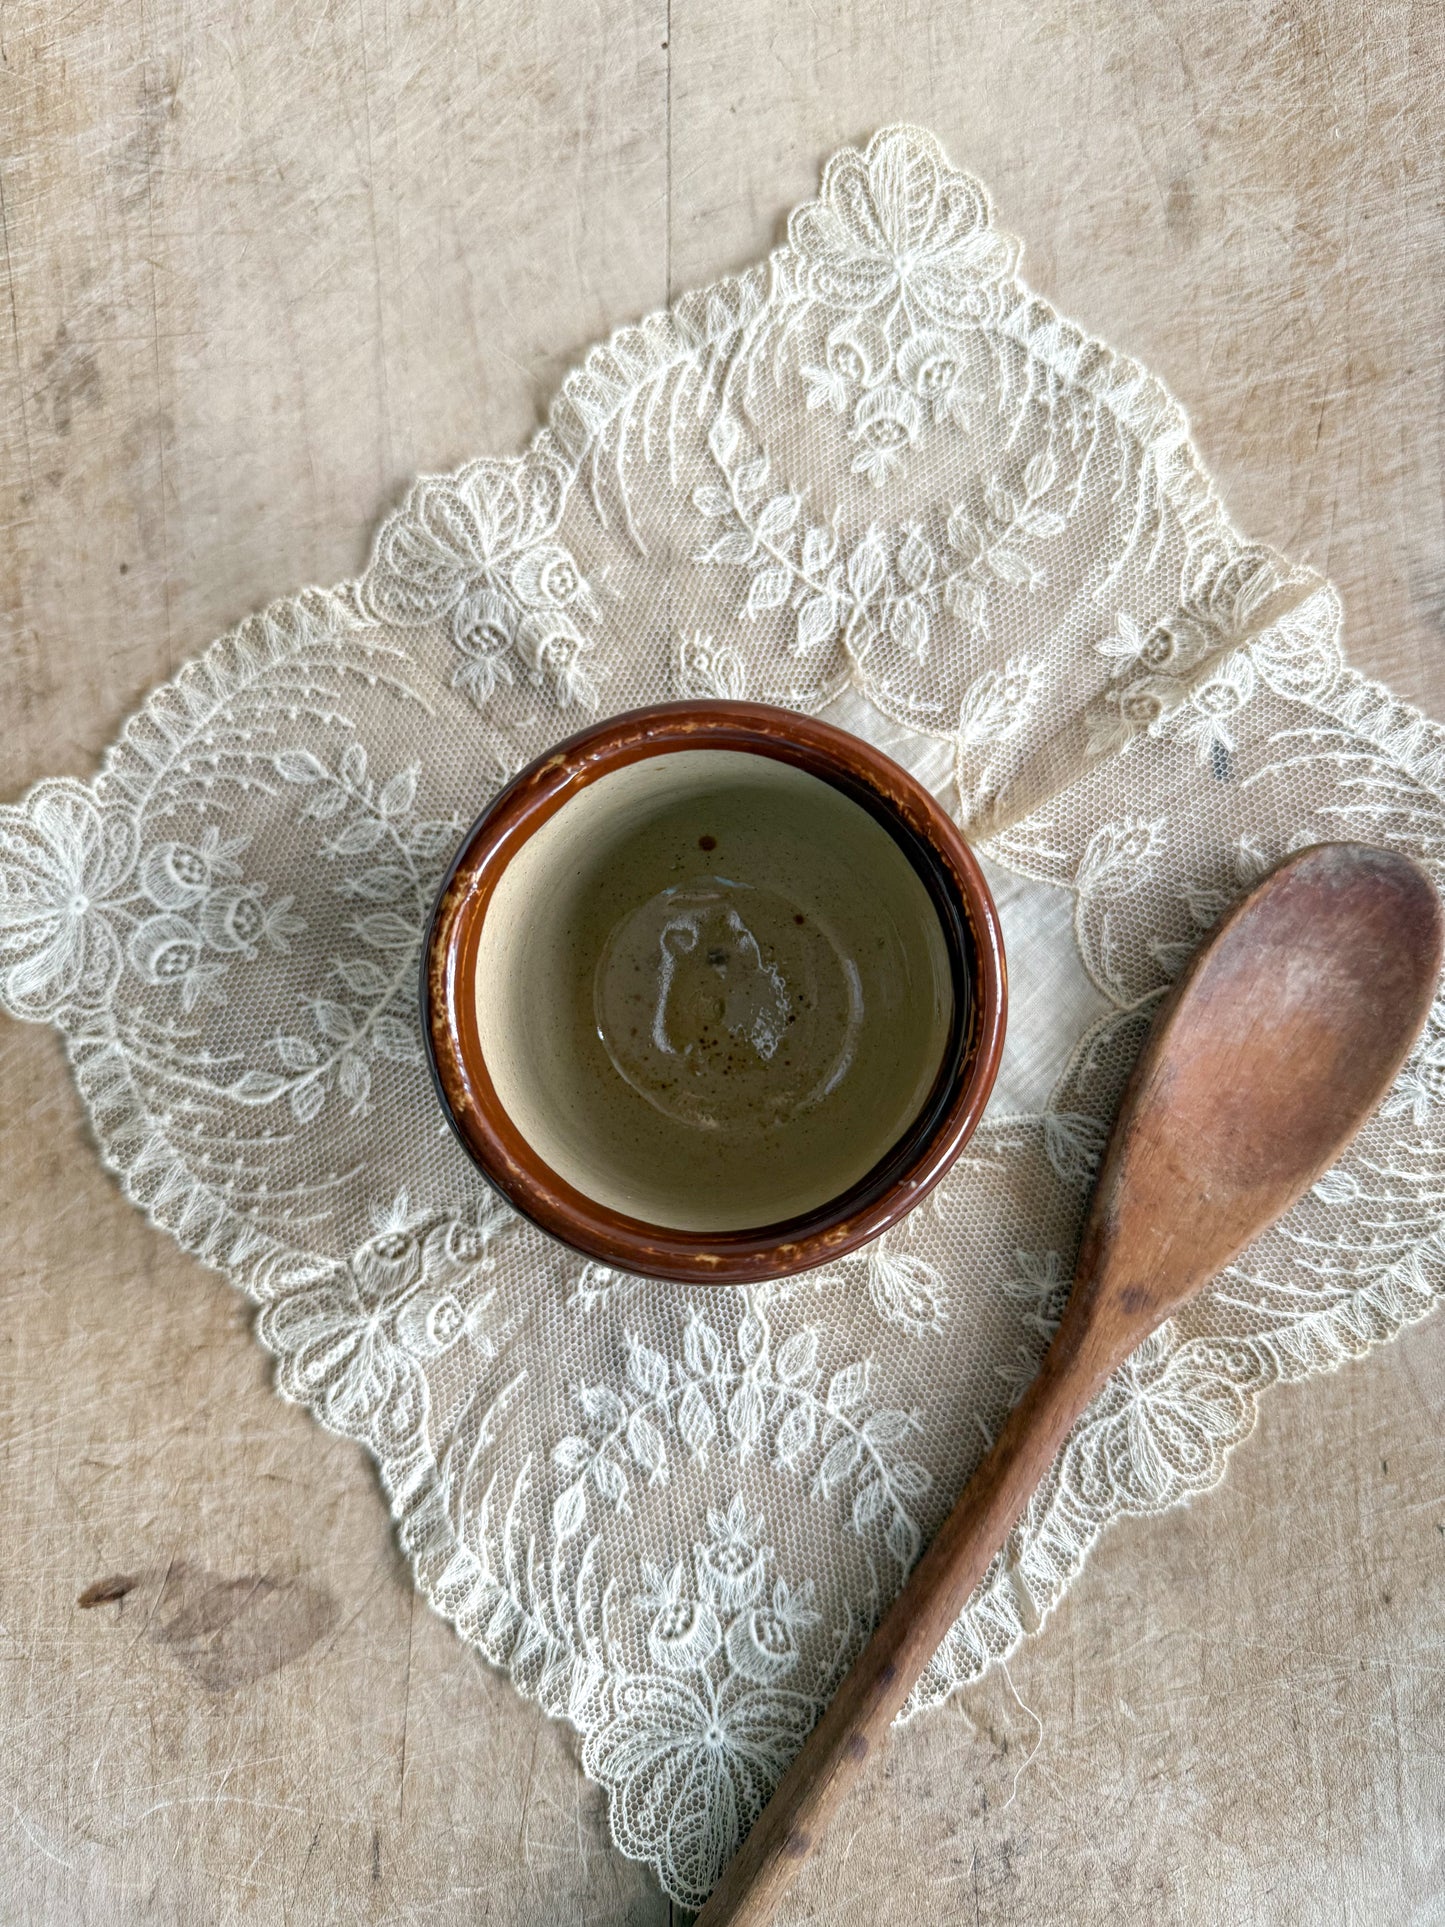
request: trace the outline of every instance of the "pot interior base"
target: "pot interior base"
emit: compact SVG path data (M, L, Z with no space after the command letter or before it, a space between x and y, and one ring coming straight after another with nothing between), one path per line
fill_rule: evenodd
M940 1070L955 1009L948 946L929 892L902 847L865 809L827 781L772 757L734 750L684 749L646 758L581 787L514 855L491 898L481 933L473 989L481 1049L498 1097L521 1138L570 1186L605 1207L665 1228L704 1234L765 1226L818 1209L865 1175L916 1120Z

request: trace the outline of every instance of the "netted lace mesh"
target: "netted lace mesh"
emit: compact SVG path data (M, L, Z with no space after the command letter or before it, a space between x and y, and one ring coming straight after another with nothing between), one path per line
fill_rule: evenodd
M1027 292L982 190L917 129L892 129L837 157L771 259L617 335L570 378L528 454L421 481L382 529L363 580L275 605L191 663L129 722L93 785L42 781L0 826L0 994L15 1014L60 1025L103 1153L139 1206L252 1297L285 1394L372 1450L422 1591L480 1650L582 1733L585 1769L608 1788L614 1837L682 1902L698 1903L1024 1384L1059 1317L1086 1195L1117 1096L1159 996L1198 939L1255 876L1295 845L1344 836L1400 845L1440 872L1445 761L1435 727L1342 667L1333 590L1232 529L1164 389ZM825 713L887 746L944 796L983 851L1002 911L1013 991L1007 1056L989 1116L950 1177L895 1232L829 1270L749 1292L653 1285L585 1264L502 1209L454 1146L433 1099L415 1023L418 938L458 835L508 775L590 716L685 695L745 696ZM1395 1091L1343 1164L1187 1313L1143 1347L1088 1413L909 1706L934 1704L1038 1624L1111 1517L1164 1509L1217 1481L1266 1383L1330 1367L1424 1313L1441 1287L1435 1119L1445 1073L1439 1010Z

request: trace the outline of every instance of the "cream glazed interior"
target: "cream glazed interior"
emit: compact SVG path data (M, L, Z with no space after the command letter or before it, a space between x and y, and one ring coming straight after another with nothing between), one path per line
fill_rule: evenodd
M865 808L827 781L764 753L687 748L645 758L596 779L567 800L511 859L488 907L479 943L473 992L481 1047L500 1102L530 1146L567 1183L606 1208L674 1230L717 1232L769 1225L817 1208L865 1176L916 1119L940 1070L955 1008L945 934L927 889L902 846Z

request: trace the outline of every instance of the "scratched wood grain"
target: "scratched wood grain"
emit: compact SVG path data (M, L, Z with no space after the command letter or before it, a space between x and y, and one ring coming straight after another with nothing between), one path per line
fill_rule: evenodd
M896 116L923 120L989 182L1036 287L1159 371L1181 397L1239 524L1326 569L1344 590L1354 658L1445 715L1440 312L1445 308L1445 25L1437 8L1315 0L1267 6L822 0L806 6L427 0L47 2L0 12L0 690L0 796L56 770L84 775L146 687L271 595L355 571L372 525L414 471L521 444L563 370L596 335L681 287L752 259L834 146ZM93 1157L54 1037L0 1026L0 1921L664 1923L670 1911L645 1874L610 1851L601 1797L577 1773L574 1745L417 1606L363 1458L275 1399L240 1302L127 1208ZM1225 1487L1187 1511L1115 1529L1044 1634L1001 1673L911 1728L786 1917L861 1927L892 1911L982 1923L1445 1921L1445 1681L1437 1636L1445 1565L1445 1319L1335 1376L1271 1396Z

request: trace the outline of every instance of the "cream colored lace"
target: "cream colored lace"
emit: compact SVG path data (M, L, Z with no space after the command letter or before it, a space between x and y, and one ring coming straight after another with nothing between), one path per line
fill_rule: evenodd
M838 156L770 259L619 332L568 379L528 453L421 480L382 529L362 580L279 603L210 648L130 719L93 784L46 780L0 818L0 996L14 1014L59 1025L103 1154L139 1207L253 1298L282 1392L372 1451L420 1588L469 1641L579 1732L585 1769L608 1789L614 1838L684 1904L699 1902L1032 1371L1059 1316L1089 1183L1120 1089L1158 997L1202 934L1252 878L1296 844L1344 836L1400 845L1442 874L1445 743L1436 727L1342 666L1335 592L1231 528L1166 391L1027 291L982 189L918 129L893 128ZM901 1226L856 1258L774 1288L683 1291L586 1265L500 1208L448 1136L423 1067L415 1018L419 932L457 837L507 775L591 715L684 695L741 695L827 713L884 743L944 795L984 851L1003 914L1013 987L1009 1049L989 1116L951 1177ZM1392 1096L1341 1166L1194 1307L1140 1350L1087 1414L909 1706L932 1706L1039 1625L1111 1518L1166 1509L1217 1481L1266 1384L1332 1367L1425 1313L1442 1287L1444 1025L1439 1007Z

